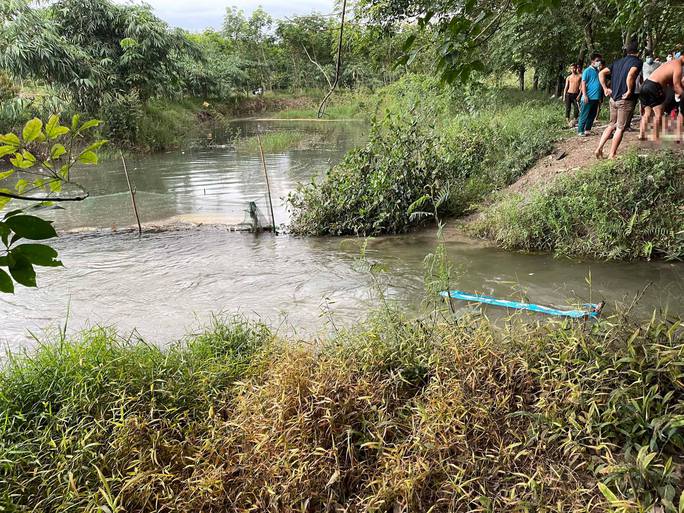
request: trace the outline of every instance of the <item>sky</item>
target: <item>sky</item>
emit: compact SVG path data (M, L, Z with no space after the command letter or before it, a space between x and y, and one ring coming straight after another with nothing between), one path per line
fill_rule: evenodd
M212 27L217 29L221 27L223 18L227 7L234 6L244 10L248 15L260 5L275 18L281 18L293 15L307 14L315 11L326 14L333 12L334 0L146 0L153 8L156 14L172 26L194 31L200 31L206 28ZM140 3L140 0L114 0L119 3Z

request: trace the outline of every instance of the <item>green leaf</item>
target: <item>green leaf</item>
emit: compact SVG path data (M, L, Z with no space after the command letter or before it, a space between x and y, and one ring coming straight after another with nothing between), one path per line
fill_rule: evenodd
M75 114L72 119L72 121L71 130L75 132L78 128L79 122L80 122L80 118L79 114Z
M0 158L5 157L5 156L13 153L16 151L16 147L11 145L6 145L4 146L0 146Z
M35 156L27 150L23 150L22 155L23 159L32 163L33 164L35 164L37 160Z
M29 160L24 159L22 154L17 153L14 157L10 159L10 163L17 169L27 169L33 166L35 164Z
M2 240L5 246L8 246L9 234L10 236L11 231L9 227L4 222L0 222L0 240Z
M49 117L48 121L45 126L45 131L48 138L51 138L52 133L59 124L59 116L53 114Z
M12 146L16 149L20 146L20 141L17 135L16 135L12 133L9 133L4 135L0 135L0 143Z
M63 265L61 261L57 260L58 254L52 247L42 244L23 244L14 248L11 252L14 256L20 255L26 258L34 265L48 267L58 267Z
M41 120L37 118L33 118L32 120L28 121L24 127L22 134L22 137L25 143L29 143L35 141L40 136L43 125Z
M32 240L45 240L58 236L51 222L47 221L35 216L25 215L17 215L9 218L5 221L12 231L21 238Z
M52 146L50 157L53 160L59 159L60 157L66 153L66 149L63 145L58 143Z
M9 274L8 274L4 270L0 269L0 292L7 293L14 293L14 285L12 280Z
M7 219L10 217L23 213L23 210L19 209L16 209L5 214L3 219Z
M57 138L70 132L70 128L60 125L59 117L53 114L49 119L45 129L46 134L48 139L52 140Z
M36 287L36 275L33 266L26 257L19 255L15 257L14 262L9 267L10 274L16 282L27 287Z
M606 499L613 505L619 505L621 502L609 488L603 483L599 482L598 485L599 489Z
M79 132L81 132L100 125L102 121L95 119L93 119L86 122L79 128Z
M79 156L78 161L83 164L88 165L94 165L98 163L98 158L97 154L92 151L85 151Z
M15 173L15 170L13 169L10 170L5 172L0 172L0 180L2 180L11 176Z
M18 180L16 184L15 185L15 190L16 190L18 194L23 194L28 186L29 186L29 182L26 180L22 178L22 179Z
M49 184L50 191L54 193L58 193L62 191L63 184L62 181L58 180L51 180Z
M0 197L0 209L4 208L11 200L12 202L12 198L1 196ZM3 188L4 189L0 189L0 192L9 193L7 194L11 193L11 191Z
M107 140L100 140L96 142L85 148L84 152L91 151L95 151L99 149L101 147L109 141Z
M680 497L679 502L679 507L678 509L679 513L684 513L684 490L683 490Z

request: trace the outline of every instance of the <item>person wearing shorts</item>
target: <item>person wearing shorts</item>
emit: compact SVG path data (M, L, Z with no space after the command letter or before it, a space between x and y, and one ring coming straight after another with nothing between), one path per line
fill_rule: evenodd
M603 149L608 140L613 136L609 158L615 158L629 120L636 105L634 96L637 78L643 68L643 63L638 56L638 46L636 42L632 42L626 50L627 55L613 63L599 74L599 78L604 91L605 96L610 96L610 121L602 136L595 153L596 158L600 159L604 157ZM608 77L611 81L611 87L606 86Z
M662 65L651 74L648 80L644 81L641 91L641 100L643 105L652 108L655 113L654 134L654 140L658 141L660 137L660 133L662 126L663 116L671 113L676 109L682 108L677 103L677 97L684 95L684 56L677 59L672 60Z

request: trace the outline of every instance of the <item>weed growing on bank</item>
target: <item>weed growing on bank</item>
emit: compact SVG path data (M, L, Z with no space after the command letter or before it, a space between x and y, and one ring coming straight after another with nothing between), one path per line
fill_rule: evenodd
M474 204L492 191L507 185L524 173L539 157L548 152L561 133L557 105L531 97L505 93L496 98L484 93L482 98L465 101L465 95L448 88L442 88L433 80L423 77L407 77L377 94L377 116L374 120L367 145L350 152L339 165L332 168L322 179L300 187L289 199L293 216L291 228L295 233L314 235L374 235L405 232L435 214L449 216L462 215L471 211Z
M270 132L260 135L262 147L266 153L281 152L299 147L307 139L307 133L300 130L282 130L280 131ZM241 152L259 153L259 145L256 136L251 136L244 138L238 138L235 142L235 148Z
M560 178L547 187L525 196L514 194L504 198L485 210L481 218L470 228L476 235L492 239L501 247L512 250L547 251L566 256L584 256L605 259L625 260L643 258L684 259L684 166L680 154L665 152L656 154L643 156L632 153L617 161L602 163L572 176Z
M107 330L96 330L71 339L41 346L32 356L10 359L0 374L0 505L8 511L270 511L480 511L650 511L655 504L672 513L682 507L684 431L684 339L680 322L654 318L638 324L619 316L593 324L549 322L532 324L515 321L497 328L484 319L410 321L388 310L360 326L322 342L317 351L293 342L276 341L265 327L240 321L216 324L210 331L164 350L137 340L122 340Z

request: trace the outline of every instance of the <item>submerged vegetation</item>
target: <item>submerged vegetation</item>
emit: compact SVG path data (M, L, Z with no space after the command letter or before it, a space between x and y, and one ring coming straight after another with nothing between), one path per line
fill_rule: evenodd
M549 101L508 90L499 98L491 91L481 90L469 96L467 92L441 88L435 80L419 76L408 76L378 93L378 114L372 125L368 145L351 152L322 179L300 188L290 199L293 210L293 231L304 234L367 235L405 232L428 217L462 215L468 213L485 195L514 181L540 157L548 152L561 133L561 126L556 107Z
M618 161L598 164L575 175L560 178L548 187L526 195L513 194L503 198L488 207L470 229L478 235L490 238L505 249L532 251L547 251L568 256L587 256L605 259L622 259L651 258L684 259L684 165L680 154L663 152L644 156L634 153Z
M109 330L95 330L74 338L40 346L32 356L11 358L0 374L0 462L0 503L5 511L227 511L322 511L338 507L350 511L650 511L655 504L672 513L681 508L684 399L684 340L680 322L654 319L637 325L620 316L588 326L571 323L527 324L515 321L502 330L483 320L429 322L407 321L388 311L367 324L326 341L318 351L278 340L263 326L238 320L217 323L208 331L164 350L137 340L122 339Z

